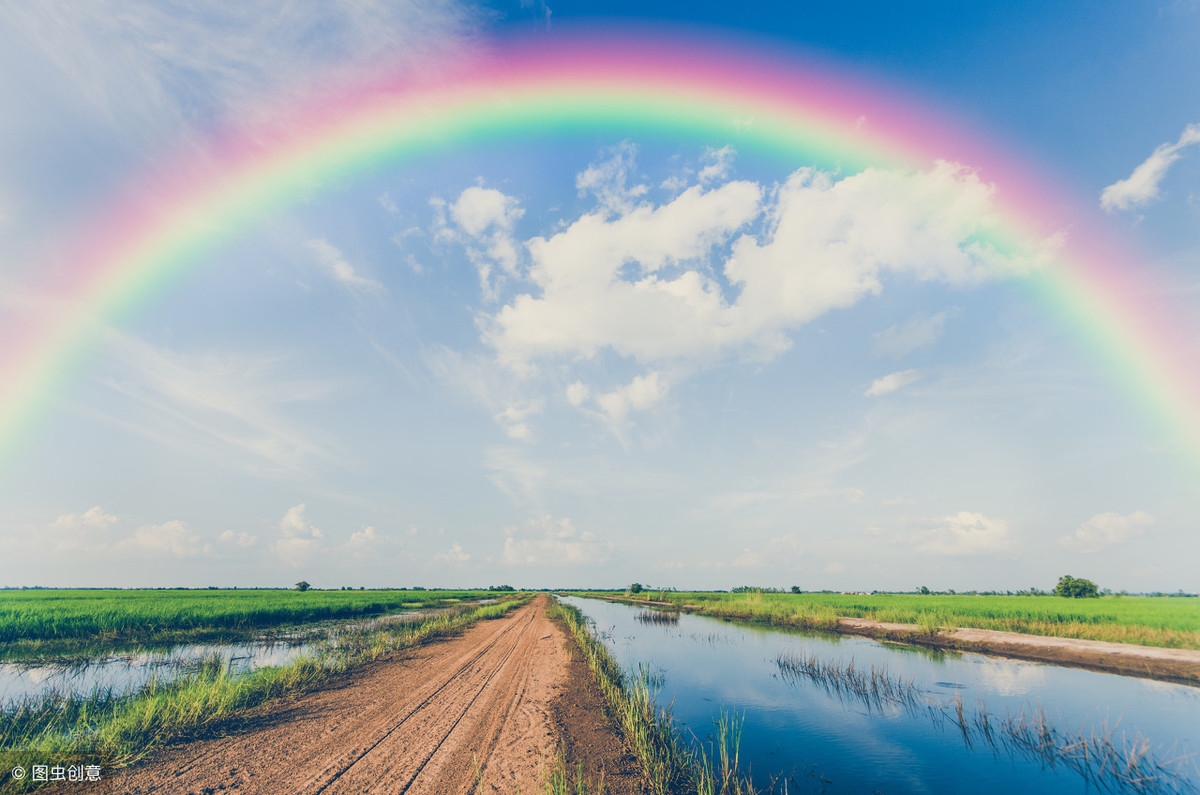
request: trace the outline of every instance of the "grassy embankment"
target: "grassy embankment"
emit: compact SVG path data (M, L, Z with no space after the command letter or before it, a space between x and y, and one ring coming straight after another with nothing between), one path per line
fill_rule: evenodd
M0 659L32 659L60 656L88 655L123 647L194 642L228 642L246 639L273 629L326 620L366 617L407 608L432 608L448 606L489 595L487 591L419 591L397 590L359 591L211 590L52 590L0 591Z
M1111 596L1094 599L1073 599L1050 596L998 596L885 594L863 595L838 594L732 593L655 591L639 594L632 599L664 602L685 610L718 617L792 628L836 630L838 617L855 617L890 623L913 624L932 635L936 630L967 627L1185 649L1200 649L1200 598ZM588 596L614 597L612 592L589 592Z
M670 714L655 704L649 674L642 670L636 677L624 673L602 644L591 633L581 612L573 607L556 603L551 609L551 615L564 621L589 667L593 672L626 739L643 766L650 791L655 795L686 793L700 795L752 795L755 791L749 781L738 771L738 749L740 738L740 721L723 714L717 725L717 736L711 748L688 742L674 726ZM564 793L573 791L567 771L561 771L553 789L548 783L547 792ZM588 792L587 785L575 780L575 792Z
M239 677L215 661L197 673L166 684L152 683L136 694L119 698L102 691L83 698L53 695L0 712L0 771L52 760L57 764L100 764L107 773L111 768L136 761L166 742L231 725L240 714L271 699L298 694L313 689L331 677L396 650L412 647L452 633L479 620L496 618L532 599L528 594L504 602L482 606L464 605L442 614L378 629L339 634L336 646L328 645L318 653L279 667L261 669ZM24 782L0 781L0 791L22 792L35 786L27 778Z

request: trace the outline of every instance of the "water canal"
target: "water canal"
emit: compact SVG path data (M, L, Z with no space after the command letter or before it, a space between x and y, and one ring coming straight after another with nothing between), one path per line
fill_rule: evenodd
M685 614L675 623L646 623L636 620L642 609L590 599L562 597L589 617L614 657L626 670L648 665L659 686L658 702L670 708L685 734L705 741L723 710L743 718L741 757L760 789L780 793L987 793L1200 792L1200 688L970 653L944 652L851 636L791 632L736 625L711 618ZM1124 779L1131 753L1139 760L1140 783Z

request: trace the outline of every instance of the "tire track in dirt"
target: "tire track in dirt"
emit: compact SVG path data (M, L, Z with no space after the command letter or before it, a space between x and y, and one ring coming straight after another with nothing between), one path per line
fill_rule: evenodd
M202 795L221 793L256 793L262 795L343 795L347 793L429 795L538 791L540 768L554 757L559 745L550 715L552 701L566 684L565 634L544 615L549 598L542 596L502 618L477 624L457 637L413 650L402 658L375 662L319 691L291 701L265 705L251 714L247 731L239 736L199 741L169 749L151 761L128 770L105 773L106 781L85 791L142 794L156 792Z

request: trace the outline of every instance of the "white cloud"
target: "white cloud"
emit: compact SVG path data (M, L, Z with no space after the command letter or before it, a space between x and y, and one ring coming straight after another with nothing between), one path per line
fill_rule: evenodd
M915 537L917 552L939 555L975 555L1003 551L1010 546L1007 521L989 518L976 512L960 512L936 521L933 527Z
M592 194L604 214L627 214L648 191L648 187L642 184L627 185L635 169L637 147L627 141L609 150L610 156L606 161L591 164L576 177L576 187L580 195Z
M703 165L700 170L698 175L700 182L709 182L727 179L731 171L733 160L737 151L729 144L719 148L709 147L702 158Z
M447 207L443 201L434 199L432 203L437 213L435 221L435 238L444 242L460 241L465 245L468 256L477 269L481 290L486 301L497 300L501 277L494 278L493 264L500 265L502 274L517 275L520 256L520 247L513 235L515 224L524 214L518 200L495 189L473 186L464 190L453 204ZM447 223L444 216L447 210L458 231L454 231Z
M231 530L226 530L217 537L219 541L226 544L230 544L243 548L252 546L257 543L257 537L245 532L236 534Z
M1101 194L1101 206L1105 211L1126 210L1137 207L1159 197L1159 188L1171 165L1182 156L1184 148L1200 143L1200 124L1192 124L1187 126L1175 144L1165 143L1157 147L1151 155L1133 171L1130 177L1105 187Z
M873 335L876 353L898 359L914 351L932 346L941 336L947 319L957 313L957 310L946 310L933 315L918 314L901 324L895 325Z
M323 239L312 239L305 244L315 253L318 263L328 272L329 276L342 285L354 291L369 292L375 293L386 292L386 288L378 281L358 275L354 267L346 261L341 251Z
M541 413L544 407L544 399L536 399L510 405L494 416L495 420L501 424L509 438L520 441L533 441L533 431L524 420L531 416Z
M516 221L523 216L524 210L520 208L518 200L495 189L473 186L464 190L454 204L449 207L451 218L468 236L479 237L491 230L511 231Z
M742 552L733 558L730 562L730 566L736 568L761 568L764 564L764 560L761 554L745 547Z
M349 539L343 546L346 550L360 557L371 554L388 541L386 537L378 533L373 526L366 526L362 530L352 533Z
M661 401L668 393L669 383L662 373L656 371L635 377L630 383L610 392L599 395L594 400L611 423L616 424L624 423L630 411L645 411Z
M590 392L590 388L586 384L576 381L567 386L566 394L567 400L572 406L579 407L588 399Z
M58 529L95 528L106 528L115 525L118 521L117 517L104 511L100 506L95 506L80 514L68 514L60 516L54 521L53 526Z
M1132 514L1124 515L1110 512L1096 515L1077 528L1072 535L1060 537L1060 544L1066 548L1086 553L1094 552L1113 545L1126 542L1144 535L1155 522L1155 517L1143 511L1138 511Z
M921 376L918 370L906 370L889 374L875 380L863 395L874 397L885 395L896 391L918 380Z
M577 565L603 563L609 559L613 544L600 541L593 533L578 530L569 518L554 519L547 514L528 521L524 531L512 526L505 528L506 537L501 561L508 565Z
M61 552L76 550L100 550L111 540L111 531L117 526L119 519L99 506L95 506L82 513L65 514L58 517L47 527L37 533L39 545L48 544L56 551Z
M527 243L532 259L530 276L541 295L520 294L489 319L484 335L502 363L519 372L527 372L532 358L550 355L593 356L600 348L609 347L623 355L645 360L704 355L720 344L723 302L718 284L700 270L687 270L673 279L659 274L663 268L702 257L757 215L761 189L750 182L731 182L709 191L693 186L662 207L640 206L610 221L599 212L585 215L550 239L535 237ZM628 264L637 272L632 281L624 276Z
M325 536L321 530L308 522L305 516L306 506L302 503L289 509L277 525L281 536L269 546L285 565L296 567L311 561L320 546L320 540Z
M807 168L796 172L763 203L763 187L739 180L712 187L693 186L662 205L624 203L619 214L605 207L583 215L554 236L529 239L531 292L516 295L494 314L480 317L484 338L501 364L524 376L534 372L538 359L590 359L604 349L664 372L687 372L710 366L733 355L748 361L768 361L790 346L788 332L833 309L845 307L882 290L886 272L956 284L968 284L1037 267L1060 239L1046 241L1047 250L1002 254L983 241L993 224L993 188L958 164L939 163L926 172L867 170L843 179ZM719 270L709 261L731 243L730 255ZM928 339L945 318L928 319L922 334ZM742 231L757 219L763 231L751 234ZM906 345L924 344L913 328Z
M319 0L300 0L265 9L232 0L192 4L164 3L153 0L96 0L83 4L60 0L4 5L0 11L4 25L45 57L47 62L112 124L135 134L162 133L193 125L203 130L222 117L243 120L265 117L285 102L362 77L367 68L388 69L427 63L429 54L447 51L465 30L471 17L464 5L420 0L400 4L371 0L330 3Z
M176 519L157 525L146 525L137 528L132 536L122 540L115 546L119 549L128 549L160 555L168 554L180 558L212 553L212 545L205 542L184 522Z
M436 554L433 558L433 562L453 564L461 564L469 561L472 557L465 552L461 544L454 542L447 552Z
M127 372L120 378L107 379L106 385L142 404L137 424L118 423L132 431L194 451L226 453L233 447L235 467L260 474L297 473L315 458L333 462L333 457L310 437L310 433L295 426L285 418L281 408L286 404L326 399L338 389L329 381L281 378L276 374L284 360L275 356L238 353L183 354L159 348L111 330L105 336L106 350ZM257 470L245 457L246 452L275 466L275 470ZM169 433L155 433L151 427L152 419Z

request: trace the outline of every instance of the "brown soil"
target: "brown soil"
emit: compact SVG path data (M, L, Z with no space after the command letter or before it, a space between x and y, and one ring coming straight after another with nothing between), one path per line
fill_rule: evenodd
M273 702L255 711L238 736L200 740L174 747L136 767L104 774L107 780L84 791L186 795L251 792L261 795L335 795L339 793L418 794L480 793L539 793L543 772L564 744L560 732L575 732L593 708L579 684L593 679L571 680L579 671L568 657L569 637L545 615L550 598L541 594L531 603L500 619L478 623L457 637L366 666L323 689L288 702ZM578 752L581 733L567 753ZM76 785L60 792L80 792Z
M564 633L569 659L564 687L551 704L552 722L561 741L561 751L573 771L579 764L589 784L602 781L608 795L643 795L645 782L641 765L622 737L622 733L610 714L605 698L573 638L561 623L556 622Z
M1116 673L1200 685L1200 651L1037 635L971 628L961 628L929 636L914 625L884 623L858 618L839 618L839 632L887 638L937 647L979 652L1021 659L1048 662Z

